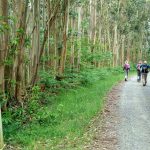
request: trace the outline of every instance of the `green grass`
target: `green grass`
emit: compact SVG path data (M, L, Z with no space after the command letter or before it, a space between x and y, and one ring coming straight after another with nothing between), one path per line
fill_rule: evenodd
M119 80L123 79L123 74L117 73L119 74L110 74L105 78L100 80L94 81L96 82L85 87L81 87L77 89L73 89L68 91L63 91L60 95L56 97L56 102L52 105L48 106L44 108L45 112L42 112L45 119L44 121L43 117L40 123L36 122L22 127L22 128L12 132L12 134L7 137L7 141L12 145L21 145L22 149L27 150L46 150L55 149L57 150L62 149L67 150L75 149L79 149L79 145L81 145L83 140L83 135L87 128L92 118L99 112L100 112L103 107L104 103L104 98L113 85L117 83Z

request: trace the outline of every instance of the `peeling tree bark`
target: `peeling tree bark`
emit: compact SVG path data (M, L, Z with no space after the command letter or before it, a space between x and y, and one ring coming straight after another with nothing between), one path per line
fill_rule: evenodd
M19 41L17 49L18 49L18 53L16 57L17 66L16 67L16 82L15 93L15 97L18 101L22 103L22 95L24 95L24 89L25 91L24 82L24 46L26 31L26 20L27 14L28 0L25 2L27 3L22 2L21 6L21 10L20 21L19 28L17 29L21 31L20 32L18 31L18 34Z

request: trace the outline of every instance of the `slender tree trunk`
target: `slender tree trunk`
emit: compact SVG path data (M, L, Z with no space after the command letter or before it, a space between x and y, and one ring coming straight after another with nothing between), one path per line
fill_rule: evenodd
M64 73L65 65L66 58L67 46L67 30L68 26L67 28L68 24L68 11L66 7L65 9L63 21L64 25L63 32L63 49L62 49L60 62L59 73L60 75ZM64 5L69 7L68 4L68 0L65 0L64 4L66 4Z
M55 8L53 15L54 16L50 16L52 17L48 19L44 32L44 35L43 40L41 45L38 59L37 63L35 67L35 72L34 70L33 74L31 82L32 87L34 84L35 84L37 76L39 65L41 58L43 54L44 49L48 36L48 25L50 29L53 24L56 18L60 8L60 0L58 0L58 1Z
M4 62L7 54L8 48L8 33L7 31L3 31L3 32L0 36L0 94L3 98L5 95L5 80L4 76L5 72L5 67ZM3 25L8 25L8 1L6 0L0 0L0 16L2 16L5 18L1 20L3 21L0 21L1 26L2 25L5 24ZM2 149L4 145L3 138L2 120L1 113L1 100L0 102L0 149ZM6 108L6 104L4 108L5 110Z
M81 57L80 59L81 55L81 31L82 33L81 28L81 12L82 14L81 10L82 10L81 6L79 7L78 8L78 41L77 39L78 43L78 50L77 63L77 70L80 71L80 61Z
M33 11L33 24L34 28L32 36L32 43L31 58L31 62L30 71L30 75L31 79L29 80L32 80L33 73L35 72L37 62L38 62L39 53L40 45L39 46L40 42L40 26L39 22L40 18L40 8L39 10L40 1L38 0L34 0Z
M24 94L25 87L24 86L24 82L23 84L24 80L24 43L26 32L26 18L27 14L28 0L25 2L27 3L22 2L21 6L22 10L21 11L20 24L19 28L20 32L18 34L19 41L17 49L18 49L18 53L16 59L17 63L16 70L16 82L15 93L15 97L18 101L22 103L22 97Z
M90 33L90 37L91 47L90 46L91 51L91 55L95 56L94 55L94 49L96 41L96 0L94 0L90 2L90 14L91 12L90 19L90 31L91 29ZM91 62L92 66L93 65L95 64L93 59Z
M52 71L53 73L55 69L55 44L52 44L50 39L51 37L55 38L56 36L55 37L56 33L56 24L55 26L56 22L55 20L51 28L49 27L51 26L48 26L48 57L49 55L48 61L48 65ZM50 12L51 8L51 3L52 2L48 1L48 11L49 19L51 15L51 10ZM50 28L52 31L51 33Z
M131 45L131 41L130 34L129 34L127 42L127 53L126 58L129 62L130 60L130 53Z
M125 60L124 56L125 46L125 35L123 35L122 38L122 42L121 55L121 65L125 64L124 63L124 58Z
M118 45L117 34L117 30L118 26L117 28L117 23L115 23L114 30L114 39L113 52L113 66L114 68L117 64L116 65L117 55L117 50L118 52L117 48L118 50Z
M4 30L2 34L0 36L0 94L4 95L2 96L5 97L5 93L6 89L8 92L8 86L5 85L8 85L8 82L5 81L8 81L4 79L7 79L9 75L5 76L6 66L5 68L4 62L8 54L8 31L6 30ZM3 24L8 26L8 1L6 0L0 0L0 16L3 16L4 17L1 23L1 20L0 23L1 24L3 25ZM6 101L3 107L3 109L7 110L6 109L6 107L7 103Z
M53 59L54 67L54 74L56 77L57 67L57 32L55 31L54 34L55 41L54 50L54 59L53 57L54 61ZM57 22L55 22L54 26L55 24L55 30L57 29Z
M74 49L75 51L74 47L75 49L74 44L74 33L72 33L71 36L71 57L70 60L71 68L72 72L74 68ZM75 28L75 20L73 17L71 20L71 24L72 32Z

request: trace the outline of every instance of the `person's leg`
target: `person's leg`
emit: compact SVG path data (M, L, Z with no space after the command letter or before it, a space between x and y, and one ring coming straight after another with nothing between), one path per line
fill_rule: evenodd
M139 81L141 81L141 71L139 71Z
M147 82L147 73L145 73L145 85Z
M137 69L137 81L141 80L140 79L139 69L138 71Z
M125 81L127 81L127 70L124 71L125 75Z
M141 77L142 75L140 70L138 70L138 81L140 82L141 81Z
M147 78L147 73L142 73L142 78L143 86L145 86L147 81L146 82Z
M128 78L128 73L129 71L127 69L127 80Z
M142 73L142 82L144 86L144 73Z

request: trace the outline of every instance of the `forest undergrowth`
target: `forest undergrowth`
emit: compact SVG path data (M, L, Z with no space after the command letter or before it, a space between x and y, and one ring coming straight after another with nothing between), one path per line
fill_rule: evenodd
M41 73L41 80L37 85L33 87L30 95L30 99L27 99L23 105L18 105L18 106L11 104L7 111L3 113L3 117L4 133L5 142L10 146L15 147L15 149L19 149L19 148L27 150L27 149L31 150L36 149L36 150L47 149L74 149L80 145L84 142L83 135L87 128L89 124L91 119L103 108L105 97L108 92L114 84L123 79L123 73L121 68L112 69L108 68L103 69L90 69L83 71L80 73L74 73L71 77L68 73L65 78L61 80L56 80L50 77L48 73Z

